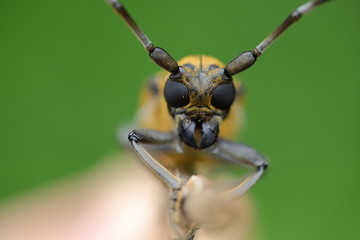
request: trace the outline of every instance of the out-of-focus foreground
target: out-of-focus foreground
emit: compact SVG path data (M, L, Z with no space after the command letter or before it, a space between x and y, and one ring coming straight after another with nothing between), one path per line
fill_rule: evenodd
M169 196L164 185L149 172L135 163L137 156L130 154L122 154L96 167L88 173L48 187L27 195L0 208L0 239L13 240L115 240L123 239L144 240L166 240L175 238L168 223L168 212ZM248 239L249 234L253 219L252 207L248 201L244 198L230 206L222 206L227 212L221 226L217 224L221 221L216 218L217 226L205 226L200 229L195 239L202 240L220 239L237 240ZM199 198L194 199L198 204L189 203L191 211L204 213L206 205L214 206L215 202L209 199L199 202Z

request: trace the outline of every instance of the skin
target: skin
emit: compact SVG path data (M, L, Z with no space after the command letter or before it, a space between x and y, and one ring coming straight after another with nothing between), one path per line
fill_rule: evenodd
M174 236L168 223L167 213L168 193L164 185L137 161L137 155L122 153L104 161L89 171L72 178L63 180L23 195L4 203L0 207L0 239L15 240L115 240L121 239L142 240L167 240ZM247 239L253 216L251 205L247 199L243 199L230 207L225 208L225 212L229 213L225 219L221 218L222 227L205 226L199 231L196 240L224 239L237 240ZM199 197L199 192L204 197L202 188L188 185L184 194L193 194L186 207L193 213L193 218L202 213L201 209L208 211L208 205L203 205L209 200L204 198L199 201L193 201ZM202 181L195 181L195 185L205 183Z

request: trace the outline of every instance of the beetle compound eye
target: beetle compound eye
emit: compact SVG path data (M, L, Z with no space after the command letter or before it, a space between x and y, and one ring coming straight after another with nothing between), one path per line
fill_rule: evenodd
M168 80L165 85L164 91L164 95L167 103L172 107L182 107L188 104L190 100L189 99L189 92L187 87L182 83L171 80Z
M227 84L222 84L216 87L213 92L211 100L211 104L215 107L221 109L229 109L235 98L236 92L233 83L225 83Z

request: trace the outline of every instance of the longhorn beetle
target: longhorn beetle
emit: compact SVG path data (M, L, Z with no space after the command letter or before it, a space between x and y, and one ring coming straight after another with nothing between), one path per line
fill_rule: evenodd
M153 61L166 71L159 73L152 79L150 91L146 92L142 98L144 103L142 118L139 123L142 128L131 131L128 136L130 142L144 164L171 188L171 195L169 215L171 226L181 239L183 235L176 218L182 188L192 174L196 163L207 159L214 158L237 165L245 165L253 167L256 171L239 184L222 194L232 199L238 199L254 185L263 174L268 165L266 159L254 149L243 144L229 140L236 127L236 112L241 106L241 101L235 101L236 98L241 98L241 84L233 80L233 76L252 66L275 39L302 16L321 4L330 0L316 0L308 2L300 6L283 21L281 25L252 50L244 52L225 65L213 57L201 55L188 56L178 62L173 59L164 49L154 46L147 36L141 30L121 3L115 0L108 0L112 7L125 21L146 50ZM156 159L144 145L154 146L160 154ZM194 227L189 231L187 239L193 239L196 231ZM150 116L145 114L151 112Z

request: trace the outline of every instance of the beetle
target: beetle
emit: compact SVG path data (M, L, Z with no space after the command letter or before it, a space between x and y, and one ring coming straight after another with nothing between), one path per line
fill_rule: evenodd
M142 31L121 3L116 0L108 0L112 7L125 21L148 53L152 61L165 70L157 74L151 79L148 89L142 95L143 108L140 112L140 128L132 131L128 134L128 139L144 164L169 186L171 193L169 216L170 222L174 230L181 239L184 235L177 218L182 199L181 192L191 175L196 174L195 166L198 162L213 160L227 162L236 165L245 165L251 167L256 171L240 183L223 193L228 199L238 199L245 193L260 179L268 165L266 158L256 150L244 144L229 140L237 127L237 114L241 108L242 86L240 82L234 80L233 76L251 67L275 39L302 16L321 4L330 0L313 0L302 5L293 12L269 35L256 47L252 50L243 52L226 65L214 57L203 55L188 56L177 62L163 49L155 46ZM187 235L186 239L193 239L197 228L192 227Z

